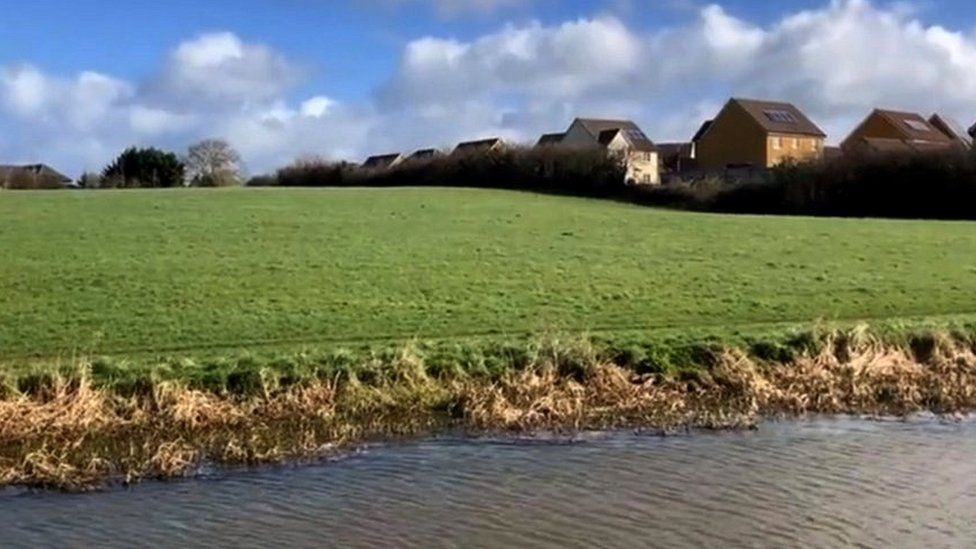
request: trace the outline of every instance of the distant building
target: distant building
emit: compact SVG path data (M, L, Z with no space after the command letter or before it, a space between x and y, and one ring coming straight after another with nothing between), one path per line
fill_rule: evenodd
M68 188L72 186L73 180L45 164L31 164L29 165L0 165L0 188L13 189L57 189Z
M695 158L701 168L712 170L733 167L769 168L788 160L814 160L822 158L826 134L792 103L734 98L726 104L713 121L705 123L693 139Z
M558 145L562 143L563 138L565 137L565 133L551 133L542 135L536 144L537 147L541 147Z
M451 154L454 155L477 154L482 154L504 150L506 146L504 141L500 138L489 138L459 143Z
M861 122L841 144L841 148L845 154L860 152L920 152L943 151L956 146L955 141L918 113L905 112L881 109L875 109Z
M444 155L440 150L432 148L422 149L415 151L409 155L406 159L407 162L422 162L429 161Z
M361 166L361 168L369 170L384 170L391 169L402 163L404 159L403 155L399 153L388 154L371 156L365 160Z
M626 182L633 184L650 184L655 185L661 182L657 147L633 121L604 119L576 118L560 140L560 146L569 147L600 147L623 160L626 165Z
M973 137L955 120L950 117L936 113L931 116L928 121L933 126L947 136L961 148L966 149L972 148L973 144Z

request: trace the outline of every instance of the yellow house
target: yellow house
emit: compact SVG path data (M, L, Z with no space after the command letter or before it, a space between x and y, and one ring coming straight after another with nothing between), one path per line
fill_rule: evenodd
M612 155L622 160L626 167L625 179L628 184L647 185L656 185L661 182L657 148L636 124L629 120L616 120L577 118L572 123L567 131L558 138L558 145L568 147L599 147L605 149ZM558 134L550 134L540 139L540 147L556 141Z
M706 169L722 169L732 166L772 167L788 160L805 161L822 159L826 134L795 106L790 103L733 98L724 106L715 119L703 126L694 142L695 156L700 167Z

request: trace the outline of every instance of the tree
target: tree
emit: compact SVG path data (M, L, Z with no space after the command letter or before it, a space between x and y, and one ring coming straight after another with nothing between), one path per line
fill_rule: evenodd
M203 186L208 187L240 185L242 180L241 156L226 141L219 139L207 139L189 147L186 159L190 183L195 186Z
M79 186L86 189L96 189L102 187L102 178L99 173L86 172L78 179Z
M103 170L102 181L104 187L139 188L174 187L184 185L185 167L176 154L159 150L154 148L138 148L132 147L127 149L114 161Z

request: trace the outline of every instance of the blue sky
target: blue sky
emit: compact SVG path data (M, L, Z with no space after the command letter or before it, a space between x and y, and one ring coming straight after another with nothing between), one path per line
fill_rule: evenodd
M631 116L656 140L680 139L730 95L759 95L797 102L834 136L845 131L874 104L925 111L941 109L969 124L976 120L976 77L969 62L976 61L976 4L968 0L875 1L863 0L700 1L690 0L196 0L108 2L100 0L45 0L8 5L0 32L0 131L0 162L45 160L74 172L98 167L129 142L181 149L197 138L218 135L238 145L254 170L267 170L300 154L352 157L399 148L449 145L454 139L493 134L529 141L538 131L562 129L574 114ZM208 77L221 82L208 87Z

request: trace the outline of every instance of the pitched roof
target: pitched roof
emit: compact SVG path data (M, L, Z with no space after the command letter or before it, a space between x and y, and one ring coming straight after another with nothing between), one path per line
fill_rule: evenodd
M928 152L945 151L949 149L950 142L920 141L916 141L903 139L881 138L865 137L862 141L865 146L870 150L877 152Z
M6 177L18 172L25 173L29 175L38 176L50 177L57 180L62 183L72 183L72 179L45 164L32 164L28 165L0 165L0 177Z
M561 143L566 133L550 133L548 134L543 134L539 139L536 145L539 146L553 145Z
M875 109L871 116L881 116L890 122L897 130L903 139L911 141L923 141L948 144L952 142L951 138L938 129L922 116L917 113L904 112L880 109Z
M489 150L504 143L501 138L489 138L459 143L454 150L455 153L462 152L472 152L484 150Z
M647 137L635 124L627 128L615 128L602 131L597 137L598 142L605 147L615 140L619 135L627 142L632 150L648 152L653 152L657 150L656 146Z
M408 158L410 160L425 160L434 158L442 154L438 149L430 148L425 149L420 149L412 153Z
M733 98L730 102L741 106L767 133L778 133L808 135L819 137L826 137L825 133L817 126L801 111L792 103L737 98Z
M402 154L398 153L390 153L392 154L377 155L371 156L366 159L362 165L363 168L385 168L390 167L397 162L402 159Z
M952 140L966 147L971 147L973 143L973 139L956 120L950 117L936 113L929 118L929 123L937 129L946 135Z
M608 130L620 129L629 130L641 130L633 121L629 120L598 119L584 118L577 118L574 122L579 122L587 132L591 134L594 138L598 138L601 133Z
M700 127L697 132L693 136L691 141L695 142L699 141L704 134L710 129L714 121L715 120L706 120Z

